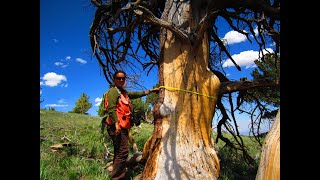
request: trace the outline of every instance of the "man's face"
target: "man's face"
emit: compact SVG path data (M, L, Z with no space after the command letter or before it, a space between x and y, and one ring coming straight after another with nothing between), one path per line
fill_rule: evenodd
M115 78L114 81L115 85L118 87L123 87L125 83L125 77L124 73L118 73Z

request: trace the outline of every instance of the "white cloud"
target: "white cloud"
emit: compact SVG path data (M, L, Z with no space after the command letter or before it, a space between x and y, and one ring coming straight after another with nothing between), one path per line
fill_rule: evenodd
M226 33L223 39L226 40L229 45L237 43L244 42L246 40L246 36L237 32L238 31L228 31L230 32Z
M62 99L58 100L58 103L63 104L61 103L66 103L65 100L66 99Z
M55 62L54 65L58 66L62 66L64 64L60 62Z
M67 107L68 105L54 104L47 104L44 106L49 107Z
M79 63L86 64L87 62L88 61L81 59L83 58L76 58L76 61L81 62Z
M63 81L67 81L67 80L66 76L57 74L53 72L48 72L50 73L46 73L42 78L44 81L45 82L40 82L41 85L41 83L44 84L46 86L54 87L61 83Z
M244 67L248 68L256 67L254 60L258 59L259 55L259 53L258 51L248 50L249 51L244 51L239 54L236 54L232 56L232 57L236 63L240 66L246 66ZM234 65L230 59L227 59L222 66L225 67L234 66ZM272 53L273 53L273 50L271 48L267 48L268 51ZM264 54L268 53L268 52L264 50Z
M254 30L255 36L258 35L259 31L258 33L258 27L256 25L256 28Z
M65 64L61 62L55 62L54 65L58 66L62 66L60 67L64 68L68 66L70 65L66 64Z
M97 97L95 100L95 106L99 106L102 100L102 98Z
M52 39L52 40L54 43L58 43L60 41L56 39Z
M258 27L256 26L253 31L254 33L254 35L250 34L250 37L253 38L255 38L253 37L258 35Z
M45 107L55 107L60 108L61 106L61 108L70 106L68 104L67 106L65 99L59 99L58 102L58 104L46 104Z
M66 84L62 84L59 86L64 87L68 87L68 86L67 82Z
M67 57L64 59L69 60L71 59L71 56L65 56Z

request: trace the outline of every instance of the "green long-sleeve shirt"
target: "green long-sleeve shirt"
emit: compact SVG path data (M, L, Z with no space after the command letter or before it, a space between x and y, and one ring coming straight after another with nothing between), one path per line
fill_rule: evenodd
M111 87L107 93L108 97L108 114L111 118L112 122L115 123L119 120L118 119L116 112L116 106L118 101L118 97L120 96L117 89L114 87ZM147 95L144 91L138 92L129 92L127 91L127 96L128 94L129 99L134 99L142 97ZM122 90L120 89L121 93L122 92L126 91L126 90L122 89Z

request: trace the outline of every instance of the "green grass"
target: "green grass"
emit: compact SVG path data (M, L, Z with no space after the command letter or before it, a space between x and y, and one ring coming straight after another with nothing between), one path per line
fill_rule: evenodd
M224 180L231 180L235 179L240 180L254 180L257 172L260 158L259 159L261 152L261 148L258 142L254 141L252 137L246 136L241 136L246 148L248 151L249 155L255 159L252 165L249 166L249 165L245 163L240 151L231 150L229 147L225 146L225 143L221 140L219 140L217 144L219 148L218 155L218 156L220 160L220 175L219 179ZM232 139L230 134L224 134L224 136L228 138L228 139Z
M107 135L105 137L100 134L100 117L95 117L87 115L71 113L65 113L40 109L40 179L43 180L93 180L110 179L105 168L107 163L111 160L111 156L107 161L104 157L105 149L103 144L106 143L110 152L113 152L113 147ZM228 179L254 179L258 166L258 160L256 160L254 166L250 167L244 163L240 155L227 148L223 148L224 144L220 139L218 143L219 150L218 157L219 155L221 170L219 179L227 180ZM134 127L131 130L132 133L139 150L142 151L144 144L152 133L154 125L142 122L142 128ZM254 156L259 155L261 149L259 145L248 137L243 137L248 147L250 155ZM65 146L60 150L53 152L50 146L61 143L69 143L69 146ZM143 167L139 166L130 172L132 178L143 170Z

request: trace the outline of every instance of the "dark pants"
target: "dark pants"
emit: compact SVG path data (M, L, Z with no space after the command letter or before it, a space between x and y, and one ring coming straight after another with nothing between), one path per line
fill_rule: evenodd
M121 129L121 133L117 135L115 135L115 126L114 124L112 125L107 125L107 129L108 133L112 140L114 148L113 168L113 170L111 174L111 180L117 180L128 179L128 177L126 177L126 160L128 156L129 152L128 145L128 130L126 129Z
M106 125L106 118L102 118L101 123L101 134L104 134L104 130Z

